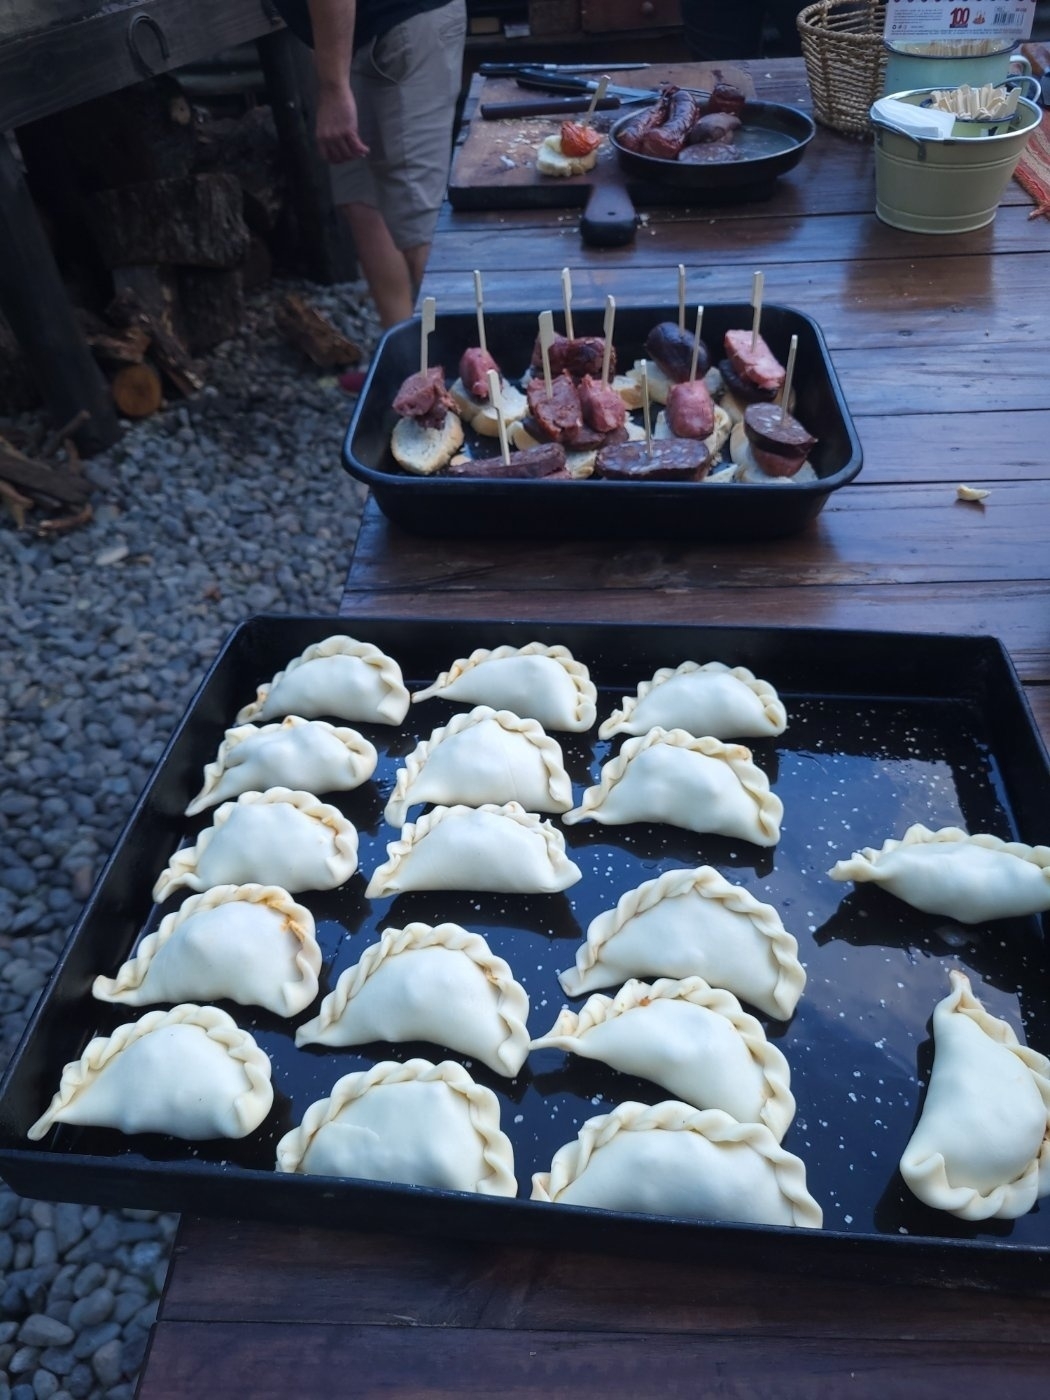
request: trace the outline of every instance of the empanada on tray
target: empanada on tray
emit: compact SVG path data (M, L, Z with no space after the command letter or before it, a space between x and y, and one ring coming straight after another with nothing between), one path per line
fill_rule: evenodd
M309 1105L300 1124L278 1142L276 1165L279 1172L366 1179L507 1197L516 1195L512 1144L500 1128L499 1102L492 1091L476 1083L462 1066L449 1060L435 1064L417 1057L402 1063L386 1061L339 1078L328 1097Z
M468 657L457 660L431 686L412 694L413 704L433 697L488 706L537 720L547 730L586 732L595 722L597 692L586 666L575 660L568 648L532 642L521 648L509 646L476 650Z
M294 714L304 718L331 717L348 721L400 725L411 704L399 663L375 645L338 634L308 646L299 657L293 659L269 681L258 687L255 700L242 707L236 716L236 723L266 722Z
M787 726L787 712L774 687L743 666L731 667L719 662L698 663L687 661L674 668L667 667L657 670L651 680L639 683L636 696L623 696L621 707L604 720L597 731L603 740L619 734L644 735L652 728L681 729L696 737L709 736L724 740L778 736Z

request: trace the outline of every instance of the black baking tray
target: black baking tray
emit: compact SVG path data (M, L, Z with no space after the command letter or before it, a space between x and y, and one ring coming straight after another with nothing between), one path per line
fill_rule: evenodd
M390 438L397 419L391 404L403 380L420 366L421 339L418 317L388 329L377 348L344 442L343 466L369 486L382 513L410 532L425 536L543 538L686 538L692 540L761 540L795 534L819 513L831 493L852 482L862 467L862 450L820 327L807 313L771 303L762 307L761 332L775 355L785 364L792 334L799 335L795 371L796 415L819 440L810 457L819 479L813 482L727 483L624 482L594 479L576 481L482 480L406 474L391 455ZM530 311L485 313L486 342L506 377L516 382L527 371L537 333L538 307ZM679 319L677 305L617 308L613 339L621 372L642 357L645 338L657 322ZM463 350L479 341L475 315L463 312L439 314L428 344L428 365L442 365L449 381L455 379ZM750 303L705 304L702 331L715 363L720 359L725 330L753 324ZM605 309L572 310L576 335L602 335ZM498 454L498 440L483 439L478 450Z
M255 617L235 629L204 678L121 834L0 1084L0 1174L23 1196L270 1220L760 1264L764 1267L946 1285L1050 1290L1050 1211L1044 1205L1017 1221L970 1224L924 1207L905 1189L896 1165L914 1124L930 1063L929 1019L954 967L965 968L984 1003L1037 1049L1050 1050L1050 961L1044 920L1029 917L966 930L910 909L876 887L835 884L825 876L836 857L902 832L910 823L957 824L1034 844L1046 841L1050 764L1006 653L994 638L763 628ZM660 826L562 828L585 877L565 894L533 897L422 893L368 903L363 886L396 833L382 822L382 807L404 755L454 710L437 699L412 708L403 727L362 726L382 755L374 782L334 799L360 826L361 870L334 893L298 896L313 908L325 957L322 991L390 924L451 919L482 933L530 992L532 1031L547 1031L564 1001L554 974L570 965L590 919L635 885L665 869L709 863L777 909L798 940L809 983L791 1023L762 1022L789 1060L798 1112L784 1145L806 1162L810 1189L824 1209L825 1229L813 1231L663 1219L532 1203L529 1182L584 1120L627 1098L656 1103L667 1095L652 1085L552 1051L536 1052L513 1084L473 1065L472 1073L496 1092L515 1153L519 1198L504 1200L386 1184L278 1175L272 1166L276 1141L342 1074L386 1058L449 1056L427 1044L296 1051L292 1023L249 1008L226 1007L272 1057L276 1095L272 1114L249 1139L196 1144L59 1125L38 1145L24 1136L89 1038L141 1013L92 1001L93 975L114 970L167 909L152 906L150 888L171 852L210 820L181 815L235 713L267 679L310 644L338 631L373 642L400 661L412 689L480 646L560 641L589 666L599 689L599 720L658 667L688 659L743 664L778 687L791 718L784 736L752 743L755 757L786 804L782 840L774 850ZM577 796L612 750L592 732L560 737Z

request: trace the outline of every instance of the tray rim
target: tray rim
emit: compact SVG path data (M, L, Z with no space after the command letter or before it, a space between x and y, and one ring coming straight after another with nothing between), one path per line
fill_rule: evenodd
M189 700L143 787L62 950L0 1080L0 1173L12 1188L31 1198L186 1211L202 1214L406 1232L447 1237L454 1222L461 1237L501 1244L555 1243L567 1231L558 1224L570 1216L577 1226L566 1246L622 1254L652 1254L657 1246L672 1256L693 1257L698 1243L740 1259L741 1253L789 1271L817 1271L832 1276L856 1277L857 1260L863 1260L864 1276L948 1286L1050 1292L1050 1246L922 1235L892 1236L823 1228L818 1230L661 1217L572 1206L551 1207L522 1197L504 1199L390 1183L291 1176L228 1164L149 1161L129 1166L128 1156L104 1157L26 1146L7 1121L7 1100L14 1080L82 930L103 899L107 880L214 673L237 645L250 645L252 629L313 627L372 639L390 629L422 629L427 634L495 629L522 643L528 634L564 637L569 630L608 639L651 625L632 622L505 621L491 616L457 617L438 622L396 612L386 616L256 614L230 629ZM746 624L659 623L654 628L676 636L743 637L760 646L765 639L830 647L847 639L880 645L906 642L927 665L933 650L961 645L1012 697L1039 770L1034 779L1050 787L1050 757L1004 642L992 635ZM284 1206L281 1196L323 1203L330 1219L305 1219ZM861 685L823 694L871 694L871 688ZM624 1227L625 1237L612 1243L610 1224ZM426 1215L432 1202L443 1203L435 1221ZM881 695L920 694L894 686ZM129 1193L129 1172L144 1175ZM75 1187L67 1196L53 1189L57 1183Z

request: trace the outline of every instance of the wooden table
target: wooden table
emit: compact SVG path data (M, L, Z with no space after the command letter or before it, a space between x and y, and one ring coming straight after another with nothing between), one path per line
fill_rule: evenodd
M821 130L805 160L767 203L724 212L651 210L632 247L604 252L582 249L572 217L562 213L443 214L423 290L446 309L472 306L471 268L484 268L486 307L559 303L559 271L572 265L575 305L601 305L610 291L622 304L674 299L676 264L688 266L691 299L746 300L753 268L764 269L766 298L807 310L821 324L864 446L864 470L799 537L757 545L421 541L391 526L368 504L340 610L345 615L702 621L995 634L1009 647L1045 739L1050 737L1050 344L1045 290L1050 284L1050 220L1028 218L1031 202L1014 184L989 229L941 240L891 230L874 219L872 147ZM776 1271L675 1264L184 1218L140 1400L202 1394L465 1396L827 1395L1044 1396L1050 1371L1050 1326L1045 1299L785 1276ZM750 63L759 95L804 106L809 98L799 62ZM963 481L992 489L984 505L960 504L954 488Z

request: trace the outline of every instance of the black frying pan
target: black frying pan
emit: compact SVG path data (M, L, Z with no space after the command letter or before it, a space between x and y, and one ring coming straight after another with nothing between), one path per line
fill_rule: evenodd
M669 185L693 191L714 193L754 191L756 197L761 196L778 176L798 164L816 131L814 121L800 110L782 104L760 101L747 101L741 115L742 124L735 134L734 146L742 158L732 162L708 164L663 159L631 151L620 144L618 136L624 127L637 116L637 112L628 113L613 124L609 134L622 168L632 181L642 181L649 185Z

